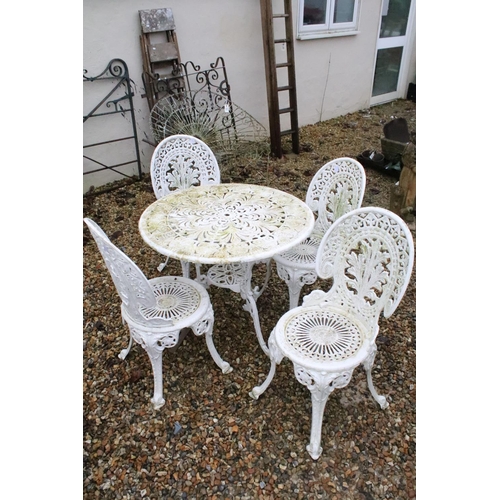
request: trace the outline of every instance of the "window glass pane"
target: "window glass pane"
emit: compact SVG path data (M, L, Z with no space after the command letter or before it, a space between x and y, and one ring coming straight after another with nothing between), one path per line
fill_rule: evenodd
M383 12L380 31L380 38L399 36L404 36L406 33L408 18L411 2L411 0L384 0L383 5Z
M325 24L326 20L326 12L327 0L304 0L304 10L303 23L304 25Z
M335 1L333 22L335 23L352 22L354 15L354 6L355 0L337 0Z
M377 56L372 96L376 96L396 91L398 82L403 47L394 47L396 48L378 49Z

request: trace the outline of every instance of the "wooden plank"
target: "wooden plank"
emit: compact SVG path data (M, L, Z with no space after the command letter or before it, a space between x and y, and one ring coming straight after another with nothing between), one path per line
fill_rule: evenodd
M175 29L175 24L172 10L169 8L164 8L160 9L144 10L139 10L142 32L147 33L166 31Z
M175 43L169 42L160 43L149 45L149 51L150 59L151 63L157 63L159 62L177 60L178 58L178 51Z

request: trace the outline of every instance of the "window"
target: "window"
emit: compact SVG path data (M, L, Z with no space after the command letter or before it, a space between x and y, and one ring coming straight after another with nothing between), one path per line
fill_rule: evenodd
M298 39L316 38L334 36L351 35L357 33L358 13L360 0L299 0L298 31Z

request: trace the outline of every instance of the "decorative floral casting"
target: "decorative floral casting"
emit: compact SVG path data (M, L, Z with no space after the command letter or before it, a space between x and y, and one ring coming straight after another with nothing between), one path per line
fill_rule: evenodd
M180 192L175 192L156 202L145 211L140 222L140 230L147 240L160 249L168 248L171 256L182 260L183 255L189 255L202 263L241 262L261 260L272 256L276 248L285 244L293 245L298 240L297 236L313 223L311 213L305 204L289 194L268 187L239 184L223 184L216 186L201 186Z
M216 158L208 146L202 142L186 136L171 136L159 145L153 154L151 172L154 191L157 198L165 196L178 189L185 189L193 185L210 184L218 184L220 180L220 173Z
M388 284L390 277L387 266L390 264L390 255L380 240L365 240L360 242L357 249L350 252L346 257L347 268L345 274L346 287L352 292L352 299L360 301L359 306L373 305L378 301L382 294L384 287Z
M317 252L322 239L326 232L334 221L347 212L360 206L363 198L366 181L364 170L361 164L349 158L340 158L331 161L326 164L315 174L308 189L306 203L317 215L313 231L308 238L291 249L275 257L280 278L286 281L289 288L290 302L290 308L297 307L301 290L304 284L313 284L317 278L315 266Z

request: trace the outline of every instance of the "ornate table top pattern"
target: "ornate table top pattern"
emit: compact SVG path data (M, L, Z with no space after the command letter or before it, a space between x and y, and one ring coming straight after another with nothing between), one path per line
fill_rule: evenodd
M176 191L150 205L143 213L139 222L140 234L147 244L163 255L195 263L212 264L250 262L269 258L294 246L304 239L311 233L314 223L313 213L307 205L293 195L269 187L247 184L218 184L193 187L185 190Z

